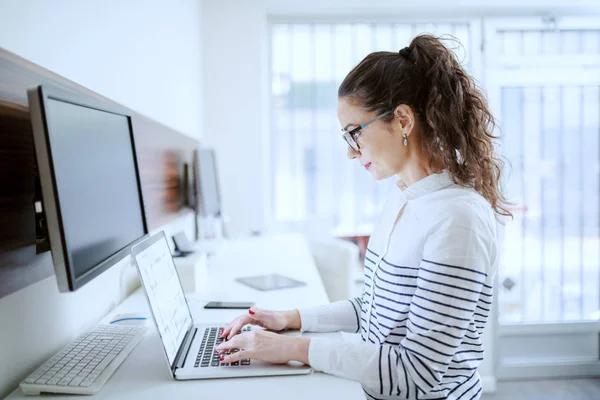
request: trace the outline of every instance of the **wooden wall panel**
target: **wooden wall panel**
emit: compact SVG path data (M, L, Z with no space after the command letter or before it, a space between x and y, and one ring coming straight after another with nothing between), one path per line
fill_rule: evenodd
M36 255L35 217L33 205L34 187L35 153L27 97L27 90L41 84L51 84L76 93L92 96L102 101L113 102L108 99L37 65L0 48L0 298L53 274L52 262L49 252ZM183 184L182 179L183 163L191 163L194 148L198 145L197 141L138 113L133 113L133 120L143 192L149 229L154 229L180 216L184 208Z

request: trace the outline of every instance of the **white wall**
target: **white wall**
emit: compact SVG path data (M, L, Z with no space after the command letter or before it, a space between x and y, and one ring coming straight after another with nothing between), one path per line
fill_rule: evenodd
M265 13L260 1L226 1L207 1L203 3L202 18L204 98L205 107L204 124L206 145L215 147L218 159L224 214L231 218L228 228L231 233L245 233L251 230L262 230L265 217L265 184L269 183L261 176L266 173L266 161L268 157L265 115L267 107L264 100L267 78Z
M0 46L46 68L177 130L194 137L200 138L202 116L201 75L200 0L84 0L0 0Z
M202 105L201 86L201 13L199 0L128 0L124 1L114 0L0 0L0 46L167 125L196 138L201 138ZM26 375L81 332L93 324L118 304L138 285L136 272L130 256L75 293L59 293L53 276L0 300L0 399L12 391ZM164 228L169 235L183 229L191 238L193 234L192 216L187 214ZM46 253L40 261L50 262L50 254Z

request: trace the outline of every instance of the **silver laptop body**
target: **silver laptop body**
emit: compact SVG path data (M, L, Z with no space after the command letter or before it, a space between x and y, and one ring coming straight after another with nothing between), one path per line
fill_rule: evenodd
M221 342L220 331L226 324L215 325L197 324L193 321L169 247L165 234L161 232L146 239L131 249L165 353L173 377L179 380L282 375L307 374L311 372L311 367L298 362L277 365L255 360L243 360L232 365L220 363L214 348ZM246 326L244 330L251 329Z

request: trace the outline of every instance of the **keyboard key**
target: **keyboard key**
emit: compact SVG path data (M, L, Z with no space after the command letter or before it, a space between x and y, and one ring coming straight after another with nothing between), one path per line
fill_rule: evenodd
M79 386L84 387L88 387L92 385L95 379L89 378L87 378L83 380Z
M69 383L69 386L79 386L81 382L86 378L82 376L79 376L75 378Z
M60 386L64 386L68 385L73 378L74 377L70 377L68 378L66 377L62 379L58 382L59 387Z
M57 385L58 383L61 379L60 377L54 377L50 379L45 383L48 385Z

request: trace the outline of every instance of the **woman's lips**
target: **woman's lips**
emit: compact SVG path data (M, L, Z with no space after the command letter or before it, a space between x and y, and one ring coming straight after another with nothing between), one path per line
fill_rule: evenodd
M370 162L366 164L365 163L364 168L367 170L370 168L371 164Z

